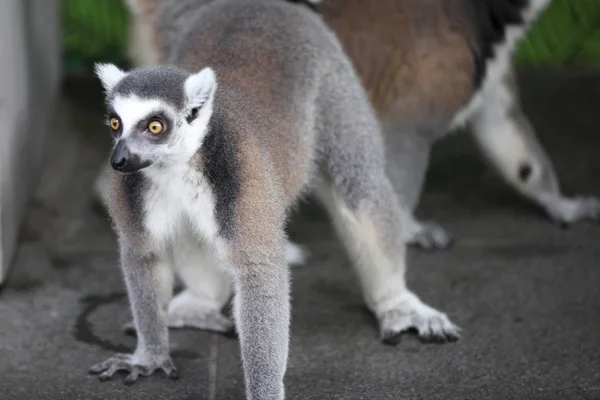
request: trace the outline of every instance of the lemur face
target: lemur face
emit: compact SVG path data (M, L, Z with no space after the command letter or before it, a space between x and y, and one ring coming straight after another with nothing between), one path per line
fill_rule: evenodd
M126 173L138 171L151 165L165 157L177 155L178 138L182 137L185 129L180 113L168 104L158 99L145 99L135 95L122 95L116 94L113 98L109 107L108 116L108 124L115 141L115 145L110 160L111 165L115 170Z
M132 173L154 165L158 167L187 162L201 145L212 111L212 102L216 86L214 72L208 67L194 75L173 67L162 67L138 69L126 73L111 65L98 65L96 71L106 90L107 114L107 121L115 143L110 159L111 166L116 170L123 173Z

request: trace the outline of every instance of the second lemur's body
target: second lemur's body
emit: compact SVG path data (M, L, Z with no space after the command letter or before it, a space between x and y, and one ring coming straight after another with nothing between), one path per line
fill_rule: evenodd
M365 301L378 320L382 340L393 344L401 333L413 327L423 339L455 340L459 329L442 313L426 305L405 286L405 213L386 174L384 151L379 125L358 77L337 40L316 14L304 7L275 0L179 0L163 5L160 38L163 45L165 66L122 72L112 65L97 68L107 93L108 118L115 140L105 198L119 237L121 260L139 343L133 355L117 355L91 369L106 379L119 370L130 370L128 382L161 368L172 375L175 371L169 357L168 326L193 326L225 331L228 323L219 311L229 296L230 276L235 288L234 313L240 340L248 399L282 399L289 344L289 283L285 255L286 243L285 224L290 210L304 191L313 191L327 207L337 230L346 245L361 284ZM171 300L174 272L182 279L186 289Z
M532 23L547 6L551 0L323 0L318 9L339 38L362 80L385 131L389 175L404 204L413 211L417 206L423 184L431 146L450 131L467 125L484 154L511 186L543 208L555 222L567 223L600 217L600 202L594 198L585 197L567 198L561 194L557 176L520 105L512 63L514 49ZM412 241L425 247L445 247L449 242L449 236L435 224L421 224L415 221Z
M584 197L568 198L563 195L554 169L520 105L511 60L516 43L550 0L333 0L304 1L318 3L317 11L337 35L360 77L385 131L388 171L395 188L405 206L411 211L417 207L428 163L431 146L448 132L460 126L468 125L485 155L511 186L541 207L557 222L570 223L585 219L597 219L600 214L600 204L597 199ZM130 39L130 56L137 65L153 65L164 59L165 53L162 32L171 21L158 11L170 0L127 0L133 15ZM422 224L410 217L410 242L426 247L446 247L450 242L450 236L436 224Z

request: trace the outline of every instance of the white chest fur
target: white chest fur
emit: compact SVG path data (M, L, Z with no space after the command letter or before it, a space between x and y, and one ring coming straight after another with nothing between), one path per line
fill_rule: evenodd
M186 229L191 229L190 233L207 242L213 242L217 236L218 230L218 225L215 218L215 199L211 188L204 175L194 167L186 166L170 167L163 171L152 170L146 174L149 186L144 200L145 206L145 226L152 238L160 243L171 243Z

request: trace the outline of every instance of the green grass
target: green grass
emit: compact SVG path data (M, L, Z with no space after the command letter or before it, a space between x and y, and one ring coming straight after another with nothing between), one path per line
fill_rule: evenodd
M536 22L527 36L519 45L515 57L516 63L538 66L589 65L600 65L600 0L554 0L549 7Z
M100 60L112 62L122 65L126 59L127 28L129 17L122 0L62 0L62 8L61 12L63 45L67 69L87 69L96 61Z
M600 0L555 0L535 24L526 38L519 44L515 57L516 64L532 66L600 65ZM97 60L110 61L122 66L126 60L126 46L128 14L122 0L62 0L63 34L65 60L68 69L87 69Z

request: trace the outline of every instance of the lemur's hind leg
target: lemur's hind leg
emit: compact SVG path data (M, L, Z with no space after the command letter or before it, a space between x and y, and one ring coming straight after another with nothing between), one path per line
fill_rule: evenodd
M190 241L181 240L180 245L173 249L172 262L174 269L185 286L184 290L172 299L168 306L167 323L170 328L193 328L225 333L232 333L234 326L233 321L222 313L222 309L230 299L232 292L231 280L221 268L217 258L212 249ZM130 321L124 327L125 334L136 334L133 325Z
M232 292L231 280L222 269L214 249L207 246L188 242L173 254L173 261L175 270L186 288L174 298L169 305L168 321L171 328L194 328L227 333L233 331L234 326L232 321L222 313L222 309L230 299Z
M402 207L385 170L384 146L377 121L368 104L361 105L368 100L359 97L360 90L352 91L353 87L333 84L325 88L333 100L325 103L320 111L324 116L319 124L321 145L320 166L323 177L316 182L316 194L325 205L333 221L334 225L350 256L361 285L365 302L378 320L381 339L387 343L397 343L401 333L414 327L423 340L454 340L459 336L459 330L445 314L426 305L407 288L405 278L407 222L408 211Z
M191 328L224 333L230 335L234 333L234 322L222 313L223 308L228 302L232 294L232 286L231 279L219 264L217 257L212 249L188 242L182 244L173 256L174 268L185 285L185 289L172 299L168 306L168 327L173 328ZM288 266L304 264L307 253L304 248L288 241L285 248L285 259ZM123 328L125 333L129 335L135 335L135 328L132 322L127 322Z
M424 303L406 287L405 276L405 245L403 240L401 211L394 192L387 178L383 174L379 177L364 175L358 179L378 179L378 184L373 190L377 197L352 198L347 189L326 181L320 184L317 193L328 209L338 233L346 246L360 281L365 302L378 320L381 340L388 344L397 344L402 333L412 328L416 329L421 339L425 341L455 341L459 335L459 328L454 325L445 314L432 308Z
M472 118L472 132L484 154L509 184L522 194L542 207L554 222L562 225L584 220L596 220L600 218L600 202L596 197L584 196L568 198L561 193L559 183L551 162L537 138L533 128L521 108L518 99L518 93L514 74L511 70L505 78L495 89L488 92L482 106Z
M174 267L186 286L186 290L177 295L169 305L168 313L169 328L194 328L227 333L232 333L234 326L234 322L222 314L222 310L231 298L232 292L232 282L230 277L219 264L218 256L213 249L206 247L199 247L195 244L189 244L186 249L182 249L178 255L174 255ZM285 262L289 265L296 265L304 262L305 252L300 246L287 242L285 248Z
M453 239L451 235L436 223L429 221L418 221L414 218L413 213L418 204L424 182L429 160L430 150L436 135L422 132L413 128L401 129L392 126L385 132L386 166L387 173L401 202L409 213L407 222L408 238L408 243L426 249L443 249L449 247L452 243Z

